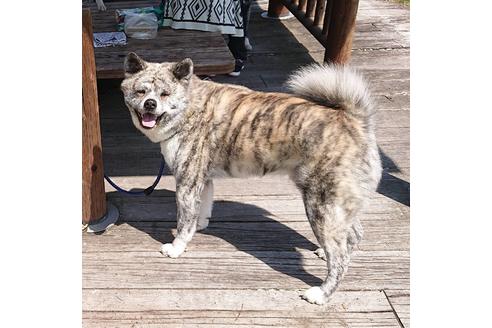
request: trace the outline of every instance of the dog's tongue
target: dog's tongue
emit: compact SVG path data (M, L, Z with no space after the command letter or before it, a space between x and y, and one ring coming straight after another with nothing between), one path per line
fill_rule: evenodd
M156 124L157 115L156 117L155 115L148 113L146 113L142 115L142 124L144 127L151 128L155 126Z

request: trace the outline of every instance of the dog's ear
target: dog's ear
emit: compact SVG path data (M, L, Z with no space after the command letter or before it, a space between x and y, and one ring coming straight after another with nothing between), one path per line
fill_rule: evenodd
M179 80L189 80L193 73L193 63L191 59L187 58L173 65L172 70L173 75Z
M124 69L126 74L133 74L137 73L141 71L147 67L147 63L143 60L136 54L132 52L130 52L126 57L124 63Z

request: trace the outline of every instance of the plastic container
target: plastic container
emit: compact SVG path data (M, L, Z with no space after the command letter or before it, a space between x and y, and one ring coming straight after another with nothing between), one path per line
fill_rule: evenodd
M132 38L141 39L152 39L156 37L158 28L158 21L157 16L153 13L127 13L124 19L124 30L127 36Z

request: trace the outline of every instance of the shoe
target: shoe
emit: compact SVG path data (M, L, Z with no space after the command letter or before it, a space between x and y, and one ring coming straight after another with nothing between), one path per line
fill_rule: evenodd
M237 59L236 59L235 63L235 67L234 71L228 74L230 76L236 77L240 75L241 72L244 68L244 64L243 60Z
M252 51L253 48L248 37L245 37L245 47L247 50L248 51Z

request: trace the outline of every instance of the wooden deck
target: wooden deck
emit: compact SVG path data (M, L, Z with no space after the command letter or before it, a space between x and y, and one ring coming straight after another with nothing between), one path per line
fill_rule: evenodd
M298 297L301 290L321 282L325 274L325 263L314 255L315 240L305 216L300 195L287 178L275 176L252 180L224 179L216 181L214 215L208 230L196 234L187 252L177 259L164 258L159 252L161 242L171 242L175 227L174 179L170 176L164 176L155 192L151 197L129 197L117 193L107 185L108 198L120 209L120 223L102 235L83 234L83 327L229 327L233 326L324 327L410 327L409 310L409 74L409 11L400 5L380 0L361 0L359 9L352 63L366 75L379 105L377 136L383 157L384 173L381 185L361 217L365 232L364 239L355 252L348 273L329 304L323 307L309 304ZM253 7L250 35L254 48L247 66L239 78L216 76L214 80L242 84L258 90L280 90L289 73L301 65L322 60L324 50L295 19L281 22L267 21L259 17L260 8L266 9L267 1L260 0L259 5ZM118 88L119 81L107 80L99 84L105 171L124 187L145 187L151 184L159 167L159 146L151 143L133 127Z

